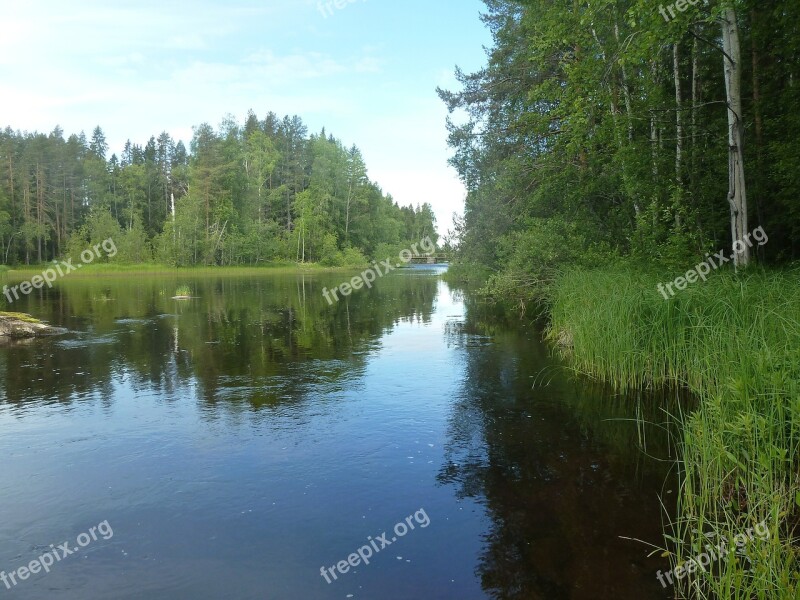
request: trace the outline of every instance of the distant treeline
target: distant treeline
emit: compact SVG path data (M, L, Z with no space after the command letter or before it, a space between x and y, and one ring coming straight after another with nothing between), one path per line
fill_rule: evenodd
M230 117L216 130L206 123L195 128L189 149L166 133L151 138L144 147L127 141L121 156L111 155L102 128L95 128L89 140L83 133L66 137L58 126L50 134L19 132L6 128L0 135L0 263L17 264L42 263L64 255L75 255L97 241L113 237L120 251L114 260L125 262L156 262L181 266L202 265L253 265L277 261L320 262L331 265L366 263L366 257L396 255L396 248L430 235L436 241L435 218L430 205L400 207L371 180L359 148L348 148L324 131L311 136L298 116L279 118L271 112L261 121L251 110L243 127Z
M753 258L775 264L800 259L800 39L800 4L796 0L700 2L669 3L650 0L611 0L591 3L568 0L487 0L484 20L494 37L486 66L474 73L458 72L459 89L439 92L449 109L468 115L467 123L450 123L450 142L456 153L452 161L469 190L464 220L459 223L462 262L482 264L501 274L494 279L500 293L517 296L529 292L563 265L601 265L618 256L683 266L708 253L732 246L732 220L736 220L738 235L762 226L770 240Z

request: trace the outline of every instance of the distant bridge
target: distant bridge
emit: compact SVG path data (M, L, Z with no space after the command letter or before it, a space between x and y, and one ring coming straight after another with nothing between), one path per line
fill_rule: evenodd
M420 255L412 256L409 264L435 264L448 263L450 259L447 255L443 254L431 254L429 255Z

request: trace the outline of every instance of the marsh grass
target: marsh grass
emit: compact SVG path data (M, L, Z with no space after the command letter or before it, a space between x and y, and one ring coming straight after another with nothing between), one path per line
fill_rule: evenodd
M265 274L286 273L333 272L353 270L352 268L340 267L328 267L313 263L271 263L260 266L186 267L177 268L166 265L150 264L138 264L98 263L83 265L80 270L71 272L67 276L70 280L105 277L111 278L136 276L159 277L172 277L176 275L221 277L226 276L257 276ZM6 274L10 280L26 280L41 273L52 266L50 263L36 266L27 266L7 270Z
M562 276L553 289L549 337L560 344L576 369L625 389L681 385L699 398L696 410L674 416L680 421L681 474L682 484L677 519L670 525L666 538L675 567L704 552L708 533L729 540L766 519L771 537L748 543L738 560L717 563L714 571L683 579L681 593L690 598L759 599L800 599L800 549L796 536L800 515L800 273L793 271L748 274L718 273L665 301L655 285L672 277L650 273L608 270L571 272Z
M43 323L40 320L35 318L30 315L25 313L0 311L0 318L7 318L28 323L39 324Z

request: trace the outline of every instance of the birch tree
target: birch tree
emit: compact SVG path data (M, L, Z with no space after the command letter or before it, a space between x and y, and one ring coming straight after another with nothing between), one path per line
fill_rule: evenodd
M735 242L745 240L745 235L749 232L748 223L746 186L744 166L744 128L742 106L741 77L741 50L739 30L736 11L732 6L724 7L721 17L724 58L724 65L728 126L729 187L728 200L730 207L731 233L734 246L734 264L738 267L746 267L750 260L749 245L739 244Z

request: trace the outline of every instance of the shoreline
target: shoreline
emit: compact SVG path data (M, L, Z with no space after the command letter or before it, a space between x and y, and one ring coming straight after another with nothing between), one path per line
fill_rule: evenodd
M641 390L684 390L694 399L690 406L661 409L677 426L675 469L681 481L678 496L673 498L676 517L664 516L662 554L675 570L688 563L711 536L729 539L757 523L765 523L770 536L750 541L740 552L748 560L723 562L715 572L696 572L676 583L676 598L695 598L698 589L712 598L773 597L777 589L788 597L800 594L800 385L800 273L798 268L752 269L740 274L724 270L666 300L656 286L670 270L653 265L640 267L622 264L591 269L571 268L526 294L528 319L543 323L545 341L578 375L611 385L622 392ZM460 264L450 273L453 284L475 291L490 305L502 307L508 321L526 313L515 290L493 290L488 273L485 277Z
M260 266L224 266L172 267L154 264L127 265L117 264L98 264L86 265L81 271L70 273L67 279L84 279L94 277L125 277L141 275L158 277L181 276L228 276L256 275L268 273L277 273L292 274L354 272L369 266L329 267L314 263L273 263ZM52 265L47 264L14 269L0 270L0 279L11 281L24 280L40 274Z
M752 562L732 560L721 565L717 573L699 572L675 585L682 597L691 597L690 586L729 592L721 597L761 597L771 589L799 593L800 551L795 535L800 521L800 375L797 369L800 340L800 280L795 270L753 271L744 274L720 273L701 285L666 301L655 289L658 272L642 273L626 267L608 267L590 271L574 269L560 276L549 291L547 341L578 373L607 382L624 391L680 385L697 397L697 404L685 413L671 415L680 428L677 465L681 481L675 521L664 523L665 551L674 570L689 562L710 535L729 539L757 523L765 523L770 536L749 541L742 551Z
M66 332L66 329L52 326L26 313L0 311L0 341L11 341L45 337L59 335Z

